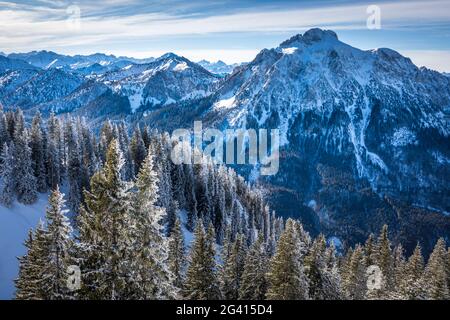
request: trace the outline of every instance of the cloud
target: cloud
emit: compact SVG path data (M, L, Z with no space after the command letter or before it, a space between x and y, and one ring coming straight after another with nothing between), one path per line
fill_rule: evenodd
M427 68L436 70L442 72L450 72L450 51L438 50L406 50L404 51L400 51L401 54L405 56L410 58L416 66L426 66Z

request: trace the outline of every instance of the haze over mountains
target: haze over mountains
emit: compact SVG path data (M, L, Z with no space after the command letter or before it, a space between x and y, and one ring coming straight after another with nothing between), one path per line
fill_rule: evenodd
M7 109L21 108L30 115L39 110L46 116L52 111L61 114L69 112L86 117L94 126L107 118L114 120L125 119L131 123L151 125L160 129L191 128L194 120L202 120L209 125L220 128L279 128L281 133L282 153L279 173L272 177L258 177L251 166L238 169L249 178L265 185L270 192L272 207L281 215L298 217L314 233L322 232L351 243L364 240L369 232L377 232L384 223L389 224L395 237L409 249L419 240L430 247L438 236L450 237L450 191L448 185L450 174L449 122L450 104L450 78L444 74L415 66L409 59L390 49L360 50L341 42L333 31L313 29L301 35L296 35L273 49L264 49L250 63L238 66L202 61L197 64L173 53L154 59L141 60L100 54L69 57L46 51L0 56L0 104Z

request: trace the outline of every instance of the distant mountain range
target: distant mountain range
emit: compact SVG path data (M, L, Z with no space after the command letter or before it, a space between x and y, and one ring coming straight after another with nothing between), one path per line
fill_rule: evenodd
M450 241L450 189L448 183L450 175L450 77L425 68L418 68L409 59L390 49L360 50L341 42L333 31L312 29L301 35L296 35L276 48L262 50L252 62L238 66L228 66L224 63L194 62L171 53L156 59L141 61L99 54L69 57L46 51L0 56L0 102L6 109L20 107L30 114L39 108L44 115L52 111L86 116L94 126L105 119L124 119L135 124L146 124L166 130L192 127L193 121L201 119L209 125L219 128L280 128L282 147L279 173L272 177L259 177L250 166L237 169L249 178L266 186L273 208L281 215L298 217L312 233L322 232L350 244L365 240L369 232L377 232L384 223L390 224L394 239L401 241L409 251L419 239L427 252L438 237L443 236Z
M234 68L239 67L237 66L243 65L237 63L229 65L224 62L220 60L216 62L211 62L204 60L202 60L198 62L197 63L212 73L225 76L225 75L230 74L233 72Z
M54 69L56 68L66 70L75 70L89 67L96 64L104 67L124 63L148 63L154 61L154 58L138 59L127 57L117 57L113 55L107 55L100 53L89 55L79 55L73 56L63 55L50 51L35 51L27 53L12 53L7 56L8 58L22 60L27 62L32 65L42 69Z

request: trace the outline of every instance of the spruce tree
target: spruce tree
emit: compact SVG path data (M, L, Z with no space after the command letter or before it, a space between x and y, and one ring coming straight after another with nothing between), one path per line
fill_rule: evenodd
M375 264L375 249L374 238L373 234L370 234L365 244L364 248L366 260L366 267L368 267Z
M326 248L326 241L324 236L320 235L313 243L309 251L304 260L305 267L309 282L309 295L311 299L322 300L336 300L342 298L340 279L337 269L334 247Z
M136 239L135 252L138 256L134 266L140 279L135 283L142 291L145 298L153 299L170 298L175 298L177 294L177 290L173 287L173 275L168 266L169 252L169 244L167 239L163 233L163 224L166 214L165 210L155 205L158 198L158 178L154 166L152 154L150 150L142 164L136 182L136 186L137 190L134 201L135 222L136 230L135 237Z
M32 124L30 136L31 157L34 174L36 178L36 183L37 191L43 193L47 191L46 171L45 164L45 156L46 158L44 140L41 115L38 110L32 121Z
M174 226L171 233L169 243L169 268L173 275L174 279L174 286L182 290L185 277L184 275L186 267L186 259L184 239L183 236L180 219L177 217L175 221Z
M66 299L70 297L67 287L67 269L71 262L70 251L73 245L71 237L72 228L67 217L68 210L65 209L65 201L61 192L58 188L51 193L49 200L49 204L46 213L48 243L48 247L46 250L49 254L46 269L45 281L46 290L49 294L49 299Z
M381 289L372 291L373 297L384 298L388 297L389 293L393 289L394 273L393 256L392 258L391 244L388 235L388 226L384 225L379 236L376 247L375 258L376 265L379 267L382 273L382 282Z
M44 283L49 261L48 260L49 254L48 250L49 246L48 244L49 240L48 232L45 230L42 222L40 222L34 233L30 232L25 242L25 246L27 249L27 253L23 256L19 258L19 275L15 282L16 289L15 298L19 300L46 300L50 298L49 287Z
M37 200L37 192L36 179L33 171L31 157L31 150L29 146L29 137L27 129L23 129L20 134L16 135L14 162L15 160L14 173L16 181L16 190L18 198L18 201L24 204L34 204Z
M220 298L220 294L218 286L215 257L214 241L212 237L213 234L211 226L208 230L208 234L205 233L202 220L198 220L194 235L195 239L190 252L189 259L189 263L183 292L186 299L197 300L215 300Z
M130 146L131 156L135 166L134 168L134 172L138 173L140 169L141 165L145 158L147 153L140 129L136 127L130 143Z
M365 264L366 262L364 250L359 244L350 253L349 261L348 261L342 278L342 282L344 291L347 298L355 300L360 300L364 299L367 291L366 270Z
M268 256L266 252L267 250L264 242L264 238L261 233L253 245L250 247L245 260L239 292L239 299L246 300L264 300L266 296L268 284L267 281L266 274L268 270Z
M319 238L315 239L308 254L305 256L304 262L309 284L309 295L311 299L319 300L323 299L323 291L322 284L323 278L322 271L325 267L325 261L326 241L323 235L319 235Z
M393 279L394 289L398 287L402 277L404 276L406 262L405 259L403 247L400 243L399 245L398 245L394 248L393 257Z
M0 146L4 146L5 143L9 144L11 138L10 137L8 131L8 127L6 117L2 109L0 112Z
M49 118L47 121L48 134L47 149L47 174L48 184L53 191L61 182L63 174L63 155L64 151L62 145L62 141L61 126L60 122L56 117L54 113L51 113Z
M424 284L423 280L424 264L424 260L421 252L421 248L418 243L413 253L408 260L404 267L402 276L397 280L399 280L398 287L398 292L402 299L412 300L421 299L425 299Z
M270 261L269 266L269 270L267 275L269 286L267 294L267 299L286 300L300 300L309 299L308 294L309 288L307 278L304 272L304 268L300 261L300 253L298 247L298 239L293 220L289 218L286 223L286 228L282 233L277 245L276 253Z
M79 222L79 232L80 246L79 257L82 262L81 270L83 271L81 297L91 299L126 299L133 296L129 291L133 282L134 276L130 271L131 258L134 253L133 246L133 240L130 234L130 228L133 224L130 213L132 207L130 199L130 185L122 180L120 176L123 159L117 141L113 140L107 152L105 166L92 177L90 191L85 191L85 206L80 209Z
M237 300L239 297L239 293L242 275L244 270L244 266L246 254L245 247L244 239L243 235L238 235L235 240L230 247L230 251L226 258L223 262L223 266L221 274L221 288L222 294L224 299L229 300Z
M447 254L445 246L445 240L441 237L437 242L431 255L428 262L425 272L425 282L427 293L429 298L435 300L443 300L450 299L449 290L447 280Z
M0 203L7 207L11 206L13 202L15 193L16 180L14 172L14 166L16 165L13 154L14 154L14 145L11 141L11 150L5 142L2 149L1 159L0 174L2 179L2 183L0 187Z
M82 201L81 187L82 167L81 160L80 156L81 154L79 146L79 138L74 125L73 119L69 119L66 124L65 129L65 141L67 148L67 176L69 187L68 199L68 203L71 209L76 213L78 213L80 205Z

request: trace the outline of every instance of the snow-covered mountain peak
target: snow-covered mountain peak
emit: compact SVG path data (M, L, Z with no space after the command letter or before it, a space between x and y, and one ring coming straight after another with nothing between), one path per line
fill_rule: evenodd
M176 53L169 52L164 54L155 60L158 60L156 61L162 60L173 59L177 60L179 59L183 59L183 57L181 57L175 54Z
M332 43L338 41L338 37L336 33L330 30L326 30L315 28L307 31L303 34L298 34L294 36L280 44L280 47L284 48L291 47L298 47L306 45L310 45L316 42L321 42L323 41Z

